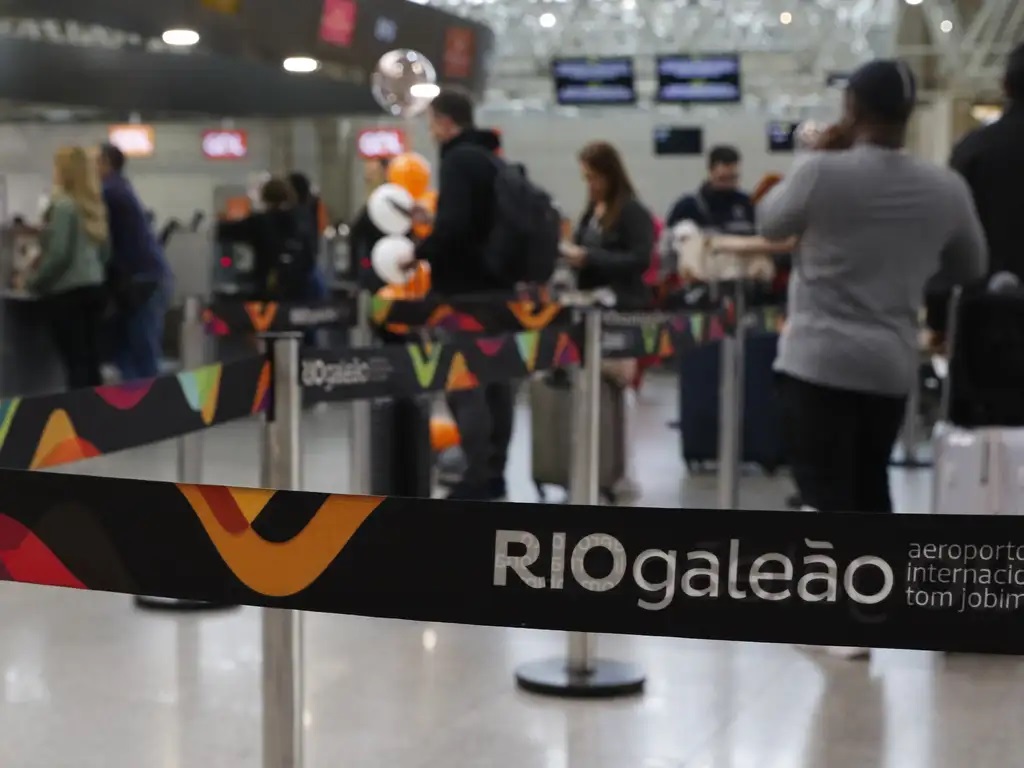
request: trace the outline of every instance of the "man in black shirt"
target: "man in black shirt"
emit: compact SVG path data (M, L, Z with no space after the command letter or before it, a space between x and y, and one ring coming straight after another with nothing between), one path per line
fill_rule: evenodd
M952 154L951 165L967 180L988 242L990 275L1007 270L1024 280L1024 246L1021 242L1020 223L1024 207L1021 203L1021 184L1024 179L1024 44L1020 44L1010 55L1004 79L1004 89L1009 102L1001 119L968 135L957 145Z
M433 100L428 112L431 133L440 149L438 197L432 232L417 248L416 257L430 263L432 289L438 293L451 296L501 290L503 286L490 275L485 262L485 252L495 217L495 184L500 164L495 155L501 144L495 132L477 130L474 123L474 109L469 97L458 91L445 89ZM471 500L497 500L506 497L505 471L514 418L514 390L511 383L500 383L448 394L448 404L458 428L467 463L462 479L452 488L448 498Z
M749 195L739 189L741 156L737 149L731 146L724 145L714 147L708 157L708 178L696 193L683 196L673 206L666 219L668 229L685 220L691 220L703 229L710 229L723 233L741 235L754 234L754 208Z

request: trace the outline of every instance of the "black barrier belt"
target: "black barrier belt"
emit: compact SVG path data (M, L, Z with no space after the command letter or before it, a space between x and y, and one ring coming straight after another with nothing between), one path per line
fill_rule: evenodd
M183 599L423 621L705 639L1024 654L1024 525L1015 517L829 514L768 511L751 512L456 502L266 491L0 470L0 565L6 580Z
M466 390L485 384L523 379L537 372L576 365L580 363L581 328L573 327L564 329L551 328L488 337L451 335L444 341L387 345L368 348L306 351L302 353L301 378L306 403L397 397L429 392Z
M205 310L203 319L208 333L220 336L241 333L268 333L297 332L326 327L351 327L356 320L356 299L352 297L313 302L266 302L223 299L211 303Z
M195 370L116 385L0 401L0 466L13 469L42 469L165 440L263 412L269 401L270 376L269 363L261 356L204 366Z

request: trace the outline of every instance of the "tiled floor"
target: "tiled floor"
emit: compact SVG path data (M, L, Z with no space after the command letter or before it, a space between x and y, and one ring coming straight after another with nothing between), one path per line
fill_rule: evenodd
M870 663L827 660L784 646L602 637L603 654L640 663L650 676L645 696L620 702L568 702L531 697L515 690L512 674L517 664L559 652L565 637L557 634L308 615L306 619L308 768L800 768L1006 768L1021 765L1024 663L1003 659L893 651L877 653ZM259 612L246 609L212 616L140 614L125 597L5 585L0 588L2 691L0 698L0 766L15 768L254 768L260 765ZM664 426L673 416L671 382L661 381L641 398L637 470L647 504L681 508L679 514L715 514L689 510L714 503L714 478L684 476L675 435ZM305 419L307 488L344 491L347 462L343 409ZM207 434L208 482L256 484L257 424L228 425ZM68 471L173 480L175 449L169 444L85 463ZM786 480L751 476L744 480L744 507L777 508L789 490ZM927 473L897 475L897 498L902 512L923 512L927 502ZM531 500L525 418L512 462L513 499Z

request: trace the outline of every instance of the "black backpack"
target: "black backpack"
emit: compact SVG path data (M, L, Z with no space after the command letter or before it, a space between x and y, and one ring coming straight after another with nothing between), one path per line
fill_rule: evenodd
M530 182L522 165L508 164L498 158L494 158L498 170L495 182L495 207L493 228L490 234L486 251L486 265L493 277L510 288L522 283L543 284L550 280L560 255L561 218L548 193Z

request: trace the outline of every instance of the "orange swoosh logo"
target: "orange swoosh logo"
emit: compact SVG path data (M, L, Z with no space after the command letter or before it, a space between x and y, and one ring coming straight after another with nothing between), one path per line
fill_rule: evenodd
M536 305L532 302L509 302L507 306L525 330L539 330L548 326L561 310L561 306L557 304L551 304L543 305L539 311L535 310Z
M258 332L266 332L272 324L278 311L278 304L274 302L263 303L261 302L248 302L244 305L254 329Z
M241 496L237 498L231 490L179 483L178 488L192 506L205 530L224 562L241 582L254 591L269 597L286 597L302 591L315 581L337 557L361 525L383 501L383 497L330 496L300 533L287 542L273 542L265 540L249 525L237 525L240 516L250 521L255 519L254 510L248 508L251 494L239 489ZM265 503L274 495L267 490Z

